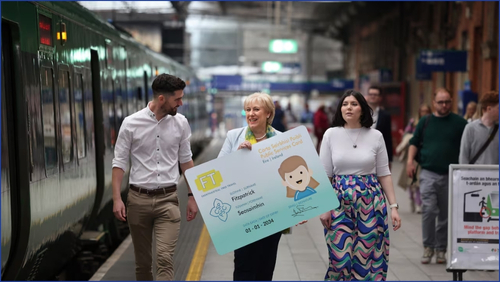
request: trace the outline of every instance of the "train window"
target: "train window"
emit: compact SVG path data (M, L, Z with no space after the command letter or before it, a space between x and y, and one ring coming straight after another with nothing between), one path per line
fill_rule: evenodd
M12 133L8 132L7 127L6 102L5 76L4 68L4 64L3 49L2 51L2 76L1 85L2 89L1 102L1 125L2 123L1 136L1 185L2 199L8 195L3 193L9 191L11 183L10 178L10 161L8 153L9 151L8 142L8 138ZM7 257L2 254L2 262ZM9 222L6 217L3 222ZM1 227L4 228L4 226Z
M56 145L55 120L54 93L53 78L52 69L48 68L42 67L41 74L41 89L42 111L43 115L42 117L44 137L45 166L46 170L50 170L57 167L58 159Z
M107 68L112 68L113 62L113 50L111 45L110 44L106 44L106 62Z
M73 159L73 150L72 137L71 116L70 98L69 83L69 72L62 69L59 73L59 98L60 112L62 139L62 153L63 163L70 163Z
M75 86L74 95L75 106L76 128L76 133L78 156L79 159L86 157L86 143L85 120L85 115L83 93L83 81L82 74L76 74Z
M123 95L121 86L118 81L117 83L116 81L116 89L115 94L116 92L115 99L115 107L117 127L117 132L119 132L120 127L123 122L124 116L124 108L123 104L124 100L122 95Z
M115 82L111 80L111 91L112 89L111 95L111 99L109 107L109 112L108 110L109 116L110 135L111 137L111 148L114 148L116 141L118 133L116 126L116 120L117 114L116 116L117 111L116 104L116 97Z
M143 103L144 101L142 91L142 87L137 87L137 98L136 111L138 111L142 109L143 107Z

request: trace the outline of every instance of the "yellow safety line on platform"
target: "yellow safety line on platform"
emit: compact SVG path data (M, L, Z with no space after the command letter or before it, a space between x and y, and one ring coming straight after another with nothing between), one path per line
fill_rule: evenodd
M192 259L191 264L185 281L199 281L201 277L206 257L210 241L210 237L205 225L204 225L200 235L200 237Z

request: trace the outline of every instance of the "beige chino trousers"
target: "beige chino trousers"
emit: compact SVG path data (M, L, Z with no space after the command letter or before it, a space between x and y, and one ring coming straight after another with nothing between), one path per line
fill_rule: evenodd
M127 201L127 218L134 248L136 268L136 279L139 281L153 281L152 268L152 240L154 234L156 243L156 280L161 281L170 281L174 279L173 258L176 245L178 238L181 218L178 203L177 191L161 195L156 195L152 196L129 190Z

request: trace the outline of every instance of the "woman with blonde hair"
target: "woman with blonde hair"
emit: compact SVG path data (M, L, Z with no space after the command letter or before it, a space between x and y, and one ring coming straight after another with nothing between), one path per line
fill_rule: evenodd
M413 136L415 129L421 118L428 115L432 113L430 106L426 104L422 104L419 109L418 118L412 118L409 122L404 131L399 131L402 135L402 140L400 144L396 147L396 153L399 154L399 160L402 161L404 166L399 178L398 185L405 190L409 190L410 199L411 207L411 212L421 213L421 202L419 186L417 173L413 178L409 178L406 173L406 162L409 145L409 141Z
M473 101L472 101L468 103L466 107L466 112L464 116L464 120L465 118L468 122L472 122L470 121L474 120L473 117L477 111L477 103Z
M231 130L227 133L227 137L217 158L224 156L241 149L252 150L252 145L273 137L281 133L273 128L271 125L275 115L275 107L270 95L263 93L254 93L246 98L244 102L244 109L248 126ZM234 251L234 264L233 281L271 281L272 279L275 266L279 241L282 235L281 231L240 248Z

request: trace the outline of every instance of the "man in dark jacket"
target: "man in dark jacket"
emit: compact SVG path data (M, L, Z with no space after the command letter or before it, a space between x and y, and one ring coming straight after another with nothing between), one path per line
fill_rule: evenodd
M382 133L388 154L389 164L392 162L393 156L393 151L391 127L391 117L389 113L384 110L380 108L380 106L382 99L381 89L375 86L371 86L368 91L368 96L367 94L366 99L369 105L373 110L373 114L372 116L374 123L371 128L379 130Z
M281 108L279 101L274 101L275 109L275 115L271 126L275 129L281 132L285 132L287 129L286 124L285 113Z

